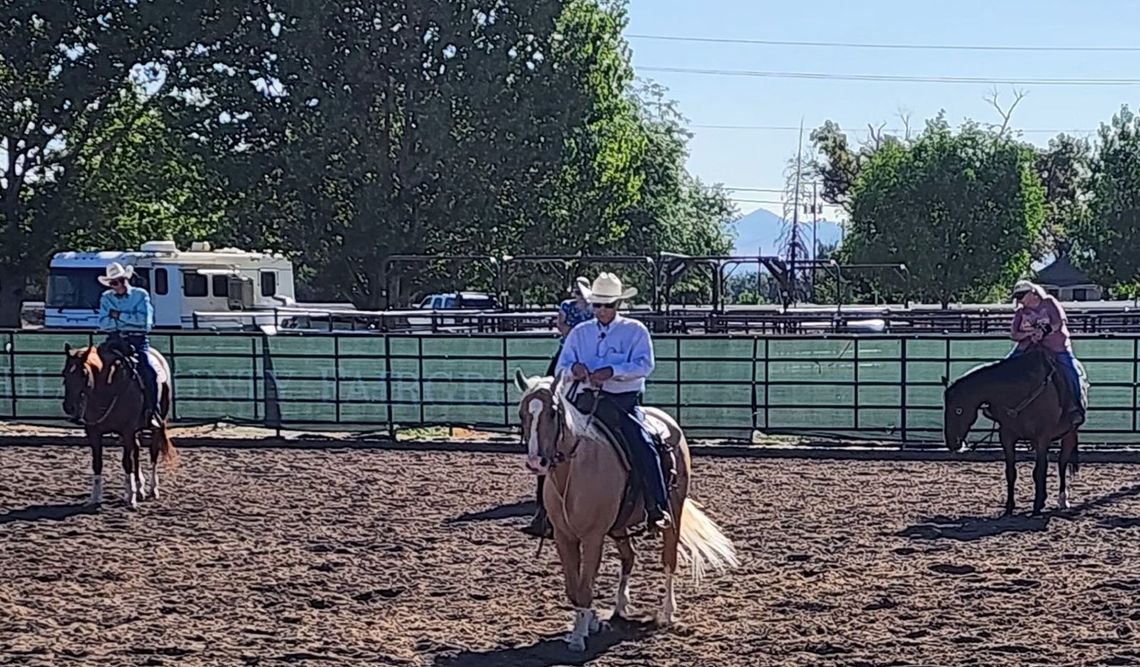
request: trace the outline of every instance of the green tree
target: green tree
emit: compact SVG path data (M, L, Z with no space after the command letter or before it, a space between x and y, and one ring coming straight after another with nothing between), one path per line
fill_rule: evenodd
M396 254L456 254L460 255L650 253L669 245L704 253L723 249L729 206L723 194L695 182L684 172L685 135L676 122L633 93L633 73L621 32L625 22L624 3L589 0L503 0L490 9L475 0L410 5L402 0L350 0L335 9L302 2L275 3L269 15L276 24L270 31L248 31L221 60L241 59L249 51L273 53L255 76L274 83L263 91L235 83L211 99L194 128L206 137L229 187L240 195L227 216L228 235L237 243L294 251L324 298L347 298L367 308L383 304L386 259ZM433 288L490 287L485 271L441 262L406 274L393 285L398 301ZM217 124L218 111L224 111L231 122Z
M1084 190L1090 171L1092 147L1086 139L1061 134L1050 140L1048 146L1036 152L1035 168L1045 188L1046 207L1042 241L1046 249L1059 253L1069 253L1074 241L1073 234L1083 225L1087 213Z
M187 99L197 79L191 71L208 58L209 49L198 45L224 43L245 17L237 3L223 11L209 3L169 2L78 3L61 0L13 0L0 7L0 116L0 282L0 326L19 326L20 305L29 280L43 273L52 251L71 245L77 233L91 222L86 217L65 214L79 198L98 208L106 204L91 201L98 189L81 190L90 182L83 174L124 165L108 157L133 136L150 109L172 101L167 93L181 90L182 99ZM133 94L142 86L149 92L140 104ZM124 182L110 189L118 196L124 195ZM103 174L105 185L118 178Z
M1074 259L1096 279L1121 294L1134 294L1140 279L1140 119L1126 106L1107 123L1101 125L1089 180L1089 201L1087 217L1080 226L1074 249Z
M851 224L841 254L845 261L864 263L906 263L909 268L915 297L948 305L951 300L975 298L1012 281L1028 270L1044 218L1044 190L1033 169L1033 153L1024 146L967 123L956 135L939 116L910 145L890 141L876 150L857 178L852 194ZM880 292L897 291L899 286L881 285Z

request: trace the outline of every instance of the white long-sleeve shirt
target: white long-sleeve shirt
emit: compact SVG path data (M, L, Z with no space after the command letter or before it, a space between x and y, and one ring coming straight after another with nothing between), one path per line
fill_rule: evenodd
M556 366L556 373L560 376L570 372L575 363L581 363L592 373L607 367L612 368L614 375L602 385L601 390L610 393L624 393L644 390L646 379L654 369L655 363L652 343L647 329L641 322L618 316L608 325L604 325L596 319L579 324L567 336Z

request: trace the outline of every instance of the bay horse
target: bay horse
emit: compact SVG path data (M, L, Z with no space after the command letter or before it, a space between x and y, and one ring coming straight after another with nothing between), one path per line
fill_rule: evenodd
M159 427L153 430L145 422L145 395L141 378L128 364L121 353L112 350L109 346L72 348L65 344L66 361L63 370L64 391L63 409L70 419L83 426L92 454L92 486L88 504L94 506L101 505L103 490L103 435L115 433L123 447L122 463L125 479L123 500L131 509L137 509L139 498L159 498L159 483L157 465L160 457L169 468L175 464L176 452L168 433L165 420L171 404L171 374L168 363L157 350L150 348L151 361L158 377L159 396L157 402ZM148 431L150 460L149 485L144 481L140 468L140 435Z
M519 413L528 450L527 468L533 473L546 476L543 499L550 520L564 576L566 594L575 609L574 628L566 640L573 651L584 651L588 635L600 631L601 623L593 605L593 586L603 555L603 548L607 535L615 542L622 561L613 618L623 618L629 604L629 579L636 559L629 531L644 520L645 512L641 492L632 494L635 512L621 511L631 467L603 428L578 409L553 377L528 378L516 370L515 382L522 394ZM665 584L663 603L656 622L663 627L672 624L676 608L673 579L679 555L690 563L694 580L699 583L708 567L721 572L738 565L734 545L688 495L691 475L691 462L687 442L677 423L663 411L647 407L644 411L648 425L663 437L676 456L676 474L668 496L674 525L662 531ZM627 517L622 525L616 525L621 517Z
M1005 516L1012 515L1015 506L1014 491L1016 479L1016 443L1027 440L1034 448L1036 459L1034 471L1035 489L1033 516L1039 516L1045 505L1049 445L1060 439L1061 448L1058 464L1060 488L1058 505L1060 509L1069 509L1067 470L1075 476L1078 471L1078 429L1065 416L1066 398L1069 391L1051 354L1037 345L1020 355L975 368L945 388L944 423L945 444L952 451L963 451L966 437L982 409L996 423L1004 453L1007 486ZM1084 368L1080 366L1082 385L1086 384Z

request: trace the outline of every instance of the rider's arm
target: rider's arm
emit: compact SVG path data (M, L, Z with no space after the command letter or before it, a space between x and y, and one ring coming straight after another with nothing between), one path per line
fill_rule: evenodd
M111 313L114 309L114 305L111 299L110 292L106 292L100 297L99 314L99 329L102 331L114 331L118 329L118 321L111 317Z
M648 332L643 326L638 326L637 335L626 359L613 365L614 379L621 381L625 381L645 378L654 370L655 364L653 349Z
M1046 311L1052 332L1059 332L1066 318L1063 308L1056 299L1047 299L1045 312Z
M560 377L565 374L570 372L573 365L578 361L579 357L578 349L581 343L582 337L581 329L575 327L566 337L555 368L555 376Z
M1033 334L1033 330L1026 331L1022 330L1023 316L1023 312L1019 308L1014 315L1011 330L1011 339L1018 342L1031 338Z
M143 289L132 293L132 303L131 308L120 313L119 319L125 325L133 329L141 331L149 331L153 325L153 310L148 293Z
M565 338L569 333L571 329L567 321L567 309L565 301L560 307L557 316L556 326L562 337Z

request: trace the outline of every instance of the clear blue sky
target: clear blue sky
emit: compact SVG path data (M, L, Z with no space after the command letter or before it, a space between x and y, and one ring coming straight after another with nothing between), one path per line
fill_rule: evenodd
M943 110L953 125L968 117L989 123L1000 118L985 99L994 84L966 84L754 78L651 72L641 68L660 67L936 77L978 77L999 79L1112 78L1140 79L1140 52L1010 52L943 50L890 50L655 41L630 37L638 76L663 83L693 125L798 126L802 118L808 130L831 118L847 130L865 129L868 122L899 128L898 111L903 108L912 114L912 127ZM811 2L756 0L631 0L629 34L745 39L906 44L1046 46L1139 46L1140 2L1130 0L959 0L950 4L893 0L818 0ZM708 182L734 187L781 188L787 160L795 154L798 133L783 131L696 129L691 144L690 170ZM1028 93L1012 116L1015 129L1094 129L1127 102L1134 110L1140 102L1140 86L1027 85L1018 86ZM738 192L745 199L779 199L779 194ZM1053 135L1027 132L1023 138L1042 145ZM779 212L780 206L740 203L742 213L761 207ZM998 86L1003 102L1012 101L1012 85Z

